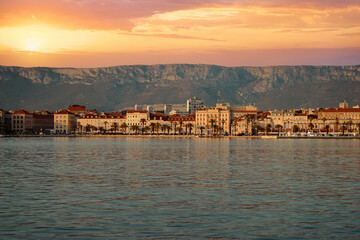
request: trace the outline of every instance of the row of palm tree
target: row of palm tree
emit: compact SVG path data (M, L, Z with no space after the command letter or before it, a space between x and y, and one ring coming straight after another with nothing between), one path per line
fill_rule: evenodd
M123 134L127 134L127 129L137 134L141 131L141 134L147 133L150 131L153 135L155 132L155 130L158 135L159 133L160 132L170 134L170 130L173 133L179 132L177 133L182 134L183 129L183 125L181 121L180 126L181 127L175 127L177 126L177 122L172 122L172 125L176 126L174 127L176 128L171 127L167 124L162 124L158 122L151 122L149 126L145 126L146 120L141 119L140 121L141 125L135 125L129 126L125 123L123 123L119 126L120 125L116 122L112 124L110 129L107 129L108 122L104 122L105 128L101 127L98 128L94 126L88 124L84 127L79 122L77 125L77 130L82 133L85 129L85 132L93 132L98 131L103 133L107 133L110 131L113 133L117 133L120 128ZM185 129L185 134L192 134L192 131L194 126L192 123L188 123L184 125Z

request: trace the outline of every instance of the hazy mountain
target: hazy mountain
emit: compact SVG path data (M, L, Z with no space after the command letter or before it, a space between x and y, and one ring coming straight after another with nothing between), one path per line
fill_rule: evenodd
M286 66L264 67L228 67L208 65L169 64L171 65L131 66L123 66L99 68L76 69L70 68L29 68L0 66L0 108L9 109L18 109L22 108L30 110L43 109L55 110L66 107L71 104L83 104L90 108L109 111L121 109L135 104L172 103L184 103L188 98L196 96L205 100L207 105L215 105L217 98L217 92L221 90L221 97L223 101L238 105L255 104L262 110L304 107L316 107L337 106L340 101L347 100L351 105L360 103L360 65L354 66Z

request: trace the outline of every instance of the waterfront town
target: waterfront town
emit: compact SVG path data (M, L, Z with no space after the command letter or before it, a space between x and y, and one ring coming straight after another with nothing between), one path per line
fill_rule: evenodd
M195 97L187 100L185 104L136 105L131 109L118 112L99 112L95 110L87 110L86 106L72 105L65 109L61 109L55 112L44 110L31 112L26 110L7 111L0 108L0 134L16 136L27 135L71 135L78 134L87 135L110 134L117 135L121 134L164 135L227 136L280 135L292 135L321 134L325 136L335 135L356 136L360 135L360 106L349 107L347 101L341 102L337 108L303 109L260 111L254 106L235 106L218 101L215 107L206 107L203 100Z

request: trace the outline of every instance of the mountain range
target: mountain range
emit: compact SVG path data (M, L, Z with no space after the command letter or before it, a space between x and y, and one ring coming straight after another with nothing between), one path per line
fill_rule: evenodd
M30 68L6 66L0 66L0 108L8 110L24 109L31 110L57 110L73 104L85 105L89 109L95 109L107 111L118 111L136 104L181 103L194 96L205 100L206 106L214 106L218 98L218 90L221 94L221 101L230 103L234 105L255 105L261 110L300 108L337 107L339 102L346 100L350 106L360 104L360 65L352 66L283 66L261 67L227 67L214 65L194 64L169 64L165 65L139 65L91 68L58 68L38 67Z

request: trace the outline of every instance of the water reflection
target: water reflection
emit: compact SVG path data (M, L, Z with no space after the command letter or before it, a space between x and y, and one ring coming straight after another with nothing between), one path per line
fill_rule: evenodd
M232 239L262 239L312 239L316 238L355 239L360 233L360 183L360 142L355 140L278 140L244 139L112 138L5 138L0 141L0 238L102 238L106 237L130 239L160 238L193 239L213 238Z

